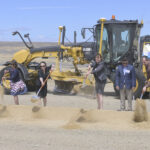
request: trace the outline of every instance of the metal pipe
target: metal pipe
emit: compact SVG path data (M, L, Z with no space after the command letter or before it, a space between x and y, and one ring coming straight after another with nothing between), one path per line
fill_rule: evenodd
M61 35L63 28L62 26L59 26L59 36L58 45L60 45Z
M59 51L56 59L56 71L59 71L60 73L60 64L59 55ZM60 43L61 39L61 35L63 28L63 26L59 26L59 36L58 45L61 45L61 41Z
M61 44L64 45L65 40L65 36L66 30L65 26L63 26L62 33L62 40Z
M32 42L29 36L29 33L28 33L23 36L26 38L27 38L31 46L29 46L33 48L34 47Z
M74 43L76 46L76 39L77 35L76 31L74 31Z
M104 22L107 20L105 18L101 18L100 20L101 24L101 33L100 40L99 53L100 54L102 55L102 44L103 34Z
M21 35L18 31L16 31L11 34L14 35L18 34L22 40L26 47L30 49L31 48L25 41Z

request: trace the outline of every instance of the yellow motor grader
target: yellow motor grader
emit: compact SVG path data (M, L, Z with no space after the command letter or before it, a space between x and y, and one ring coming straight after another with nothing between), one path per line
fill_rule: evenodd
M137 81L136 79L135 97L139 97L145 80L144 76L141 70L141 54L138 46L138 42L140 33L143 23L138 23L138 20L123 20L125 21L116 20L113 16L111 20L107 20L103 18L98 20L97 24L90 28L82 28L81 33L84 39L87 31L91 31L93 38L93 42L87 42L89 41L78 43L76 41L76 34L74 34L75 39L73 44L64 43L65 39L65 27L60 25L59 30L60 31L59 36L58 45L54 46L35 48L32 43L28 35L24 36L29 39L29 44L27 44L19 32L14 32L13 35L18 34L20 36L27 48L19 51L15 53L12 59L17 61L20 74L22 78L26 83L29 90L35 88L35 81L37 76L38 64L32 61L36 58L50 58L54 57L56 60L56 66L55 71L51 74L52 78L55 82L55 87L54 92L57 93L66 93L66 94L70 93L75 85L80 85L85 81L87 85L91 86L94 84L94 80L92 78L85 80L83 71L80 67L81 65L88 64L94 59L96 54L100 53L102 56L106 66L105 70L108 78L114 83L114 90L115 88L115 74L116 66L120 64L121 60L125 57L127 57L129 62L135 66L136 70L136 75ZM71 61L75 69L72 72L69 68L69 71L62 71L62 61L67 60ZM9 84L9 80L6 80L3 84L7 92L10 88ZM6 62L5 65L6 66L0 73L0 81L4 73L4 71L9 66L9 62Z

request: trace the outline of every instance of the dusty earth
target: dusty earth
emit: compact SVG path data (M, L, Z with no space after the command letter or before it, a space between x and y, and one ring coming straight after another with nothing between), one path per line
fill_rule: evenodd
M54 95L50 92L48 94L48 106L44 108L43 107L37 112L32 112L32 108L36 105L30 102L31 98L36 93L28 93L27 95L19 96L21 106L15 106L13 101L13 97L8 95L4 95L4 100L0 102L7 107L3 110L2 104L0 110L0 149L5 150L20 150L18 149L27 150L25 149L39 150L43 149L45 150L54 149L58 150L62 149L66 150L67 149L75 150L80 149L82 150L87 149L97 149L118 150L122 149L127 150L142 149L146 150L150 149L149 139L150 137L150 121L146 122L138 123L133 122L133 112L121 112L117 111L120 104L118 100L114 95L112 84L108 83L105 89L104 104L104 110L97 110L96 107L97 107L96 100L91 97L85 96L81 94L75 96L71 95ZM51 80L49 83L50 90L52 90L53 86L53 82ZM149 100L146 100L148 110L150 110L150 104Z
M112 83L108 83L105 88L104 103L104 110L96 110L97 106L96 99L93 99L93 96L88 96L81 93L76 94L78 95L54 95L52 91L54 87L54 83L51 79L48 83L49 88L48 97L47 95L48 102L47 107L41 107L38 112L33 112L33 107L39 105L30 102L31 98L36 93L30 92L25 95L19 96L20 104L19 106L15 106L13 101L13 97L9 95L4 95L4 99L0 101L1 102L0 109L0 150L48 150L52 149L57 150L124 150L150 150L149 138L150 140L150 121L145 122L137 123L133 121L133 116L134 112L122 112L118 111L120 103L118 98L115 96ZM147 106L148 111L150 111L150 103L149 99L145 99ZM6 56L0 57L6 59L11 55ZM135 101L133 101L133 109L135 106ZM148 115L150 119L150 112Z

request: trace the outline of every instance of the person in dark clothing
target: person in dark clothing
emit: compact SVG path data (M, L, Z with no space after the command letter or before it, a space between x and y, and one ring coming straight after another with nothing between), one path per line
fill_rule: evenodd
M19 75L19 71L17 67L17 63L14 59L11 63L11 68L9 70L5 70L4 72L4 76L3 76L2 80L6 80L4 79L10 80L10 84L11 90L10 92L12 96L13 94L14 98L14 101L16 105L19 105L19 102L18 95L21 95L27 92L27 88L25 84L21 79ZM8 73L10 74L10 77L8 78L5 77L5 74Z
M147 59L148 59L147 56L143 56L142 59L142 71L145 77L146 79L147 77L146 69Z
M43 105L46 106L47 102L47 97L46 99L47 93L47 81L44 85L44 82L48 75L49 75L52 68L51 66L49 67L47 67L46 62L42 61L40 64L40 68L38 72L38 77L36 83L36 94L42 85L43 85L43 86L38 96L41 98L43 98Z
M146 71L145 74L146 79L145 86L143 88L142 93L144 94L145 93L147 88L150 87L150 59L147 57L145 57L145 64L144 62L143 67L145 67L144 71L145 70Z
M95 61L91 64L89 66L89 70L86 76L87 76L91 73L94 74L95 82L95 88L97 96L98 109L102 109L103 107L103 96L104 88L106 83L107 77L105 73L105 66L103 60L102 62L102 57L99 53L97 56L96 54Z

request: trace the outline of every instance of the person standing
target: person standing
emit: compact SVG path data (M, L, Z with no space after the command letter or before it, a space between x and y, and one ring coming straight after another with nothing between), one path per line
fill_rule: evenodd
M125 111L126 109L125 104L125 100L126 96L128 100L128 106L127 110L130 111L132 111L132 105L133 91L136 86L136 79L135 70L133 66L129 64L128 63L127 57L122 60L122 64L118 66L118 67L116 71L116 89L120 91L120 111Z
M51 66L49 67L47 67L46 62L42 61L40 64L40 68L38 72L38 76L36 82L36 94L42 85L43 86L41 90L42 91L40 91L38 96L41 98L43 98L43 106L46 106L47 104L47 96L46 98L47 94L47 81L44 83L45 80L48 76L49 75L52 68Z
M11 63L11 68L7 70L4 71L4 77L3 75L2 80L10 80L10 94L14 96L14 101L16 105L19 105L19 101L18 96L19 95L25 94L27 92L27 88L25 84L21 79L19 75L19 71L17 65L18 65L16 61L14 60L12 60ZM5 77L5 74L8 73L10 74L10 77L9 78Z
M89 70L87 74L86 75L87 77L90 73L94 74L95 82L95 87L97 98L98 109L102 109L103 107L103 96L104 88L106 83L107 77L105 73L105 66L103 60L102 62L102 57L99 53L97 56L96 54L95 61L93 63L89 65Z
M142 71L145 77L146 79L147 77L146 68L148 57L147 56L143 56L142 59Z
M147 57L143 58L145 59L143 66L143 72L146 79L146 81L142 91L143 95L145 93L147 88L150 87L150 59Z

